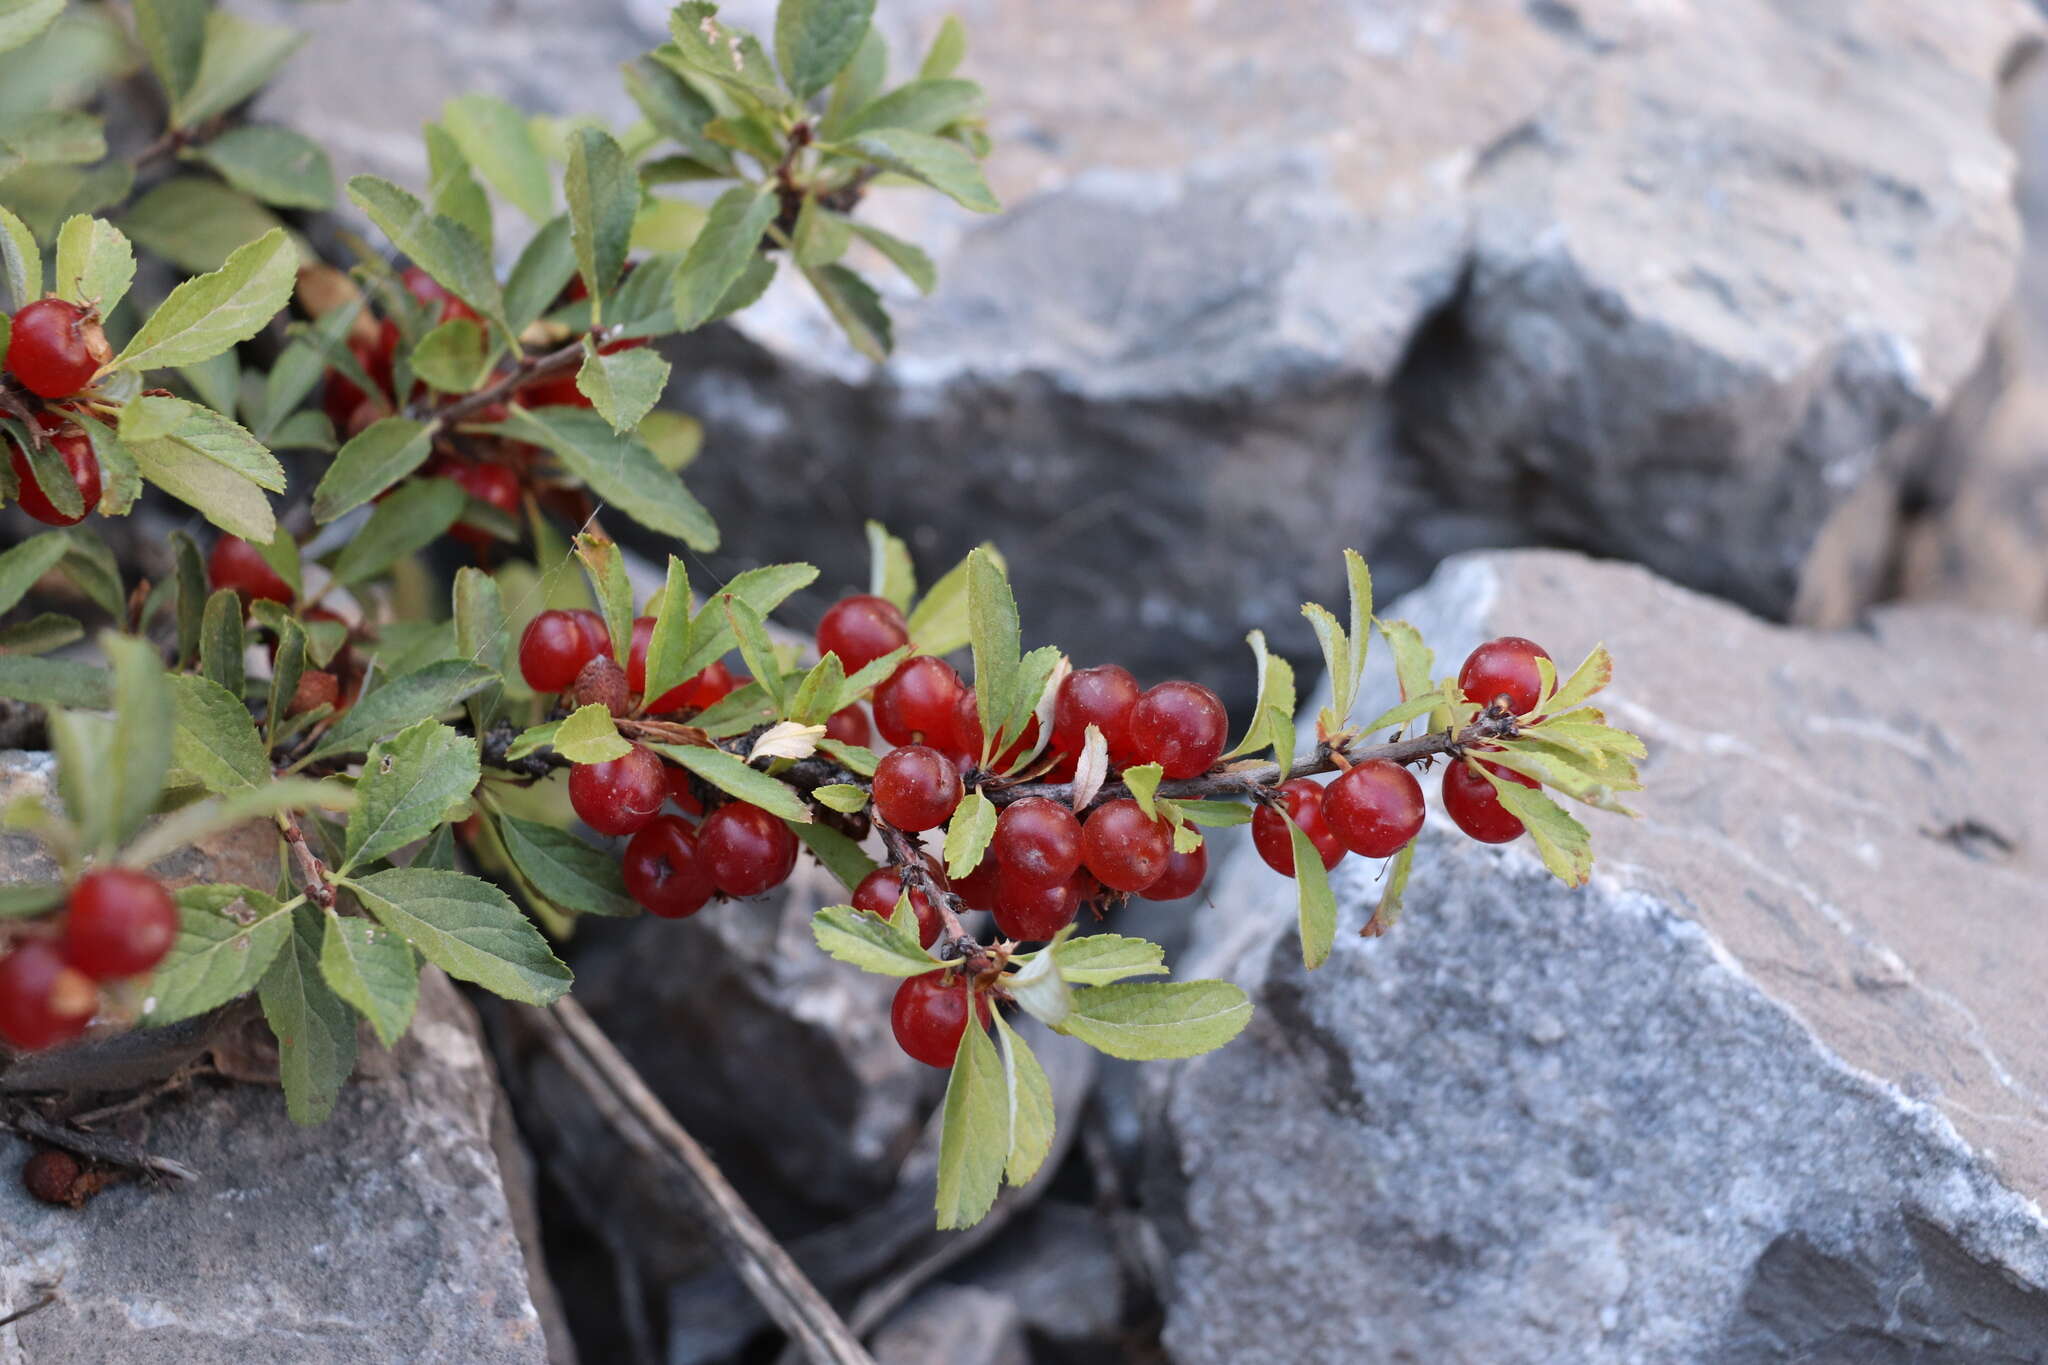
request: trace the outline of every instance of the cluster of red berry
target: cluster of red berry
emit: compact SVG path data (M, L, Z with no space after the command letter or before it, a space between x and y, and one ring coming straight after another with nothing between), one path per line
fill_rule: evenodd
M5 357L6 368L21 388L44 400L69 399L83 392L112 353L95 312L87 307L49 296L23 306L14 315ZM53 405L34 412L35 422L44 431L79 493L82 509L76 516L63 513L55 506L35 476L26 451L10 440L12 471L17 482L19 506L32 518L50 526L77 524L99 504L102 486L101 469L87 433L73 422L62 406Z
M232 535L219 536L207 558L207 576L211 590L234 590L245 604L263 599L288 606L296 599L293 589L253 544ZM329 659L326 668L306 667L302 672L286 714L297 715L323 704L332 706L339 712L347 709L359 693L368 669L346 641ZM331 622L348 629L346 618L329 608L315 604L299 614L303 622ZM275 660L279 641L269 641L270 657Z
M72 889L56 936L27 940L0 957L0 1041L23 1050L42 1049L82 1035L98 1010L100 984L132 978L150 970L170 951L180 924L175 903L163 886L147 874L123 868L101 868L84 874Z

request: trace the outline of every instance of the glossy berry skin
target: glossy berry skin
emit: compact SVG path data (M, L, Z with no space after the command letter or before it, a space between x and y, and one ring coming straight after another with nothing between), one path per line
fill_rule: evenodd
M1293 845L1288 827L1289 819L1306 833L1319 853L1326 871L1345 856L1346 848L1329 829L1323 813L1324 793L1322 786L1307 778L1297 778L1279 787L1286 806L1287 816L1271 806L1260 806L1254 814L1252 828L1254 844L1262 859L1274 870L1291 877L1295 874Z
M920 743L949 747L957 729L957 704L964 686L954 668L934 656L922 655L908 659L876 689L873 699L874 725L884 739L893 745Z
M1101 729L1112 765L1129 766L1131 749L1130 716L1142 692L1133 674L1120 666L1111 664L1075 671L1064 680L1056 696L1053 717L1053 743L1062 749L1078 754L1085 746L1086 729L1091 723Z
M868 718L857 702L834 712L826 722L826 737L845 744L866 747L872 736Z
M734 675L723 661L715 661L703 670L651 702L648 708L651 712L663 713L681 710L701 711L715 704L749 680L743 675Z
M958 770L946 755L926 745L908 745L891 751L880 760L872 780L873 807L881 818L902 831L919 832L945 824L965 794Z
M629 895L650 913L662 918L681 919L693 914L709 901L715 889L710 871L698 847L696 831L679 816L658 815L631 837L622 857L622 874Z
M83 1033L97 1009L97 991L90 979L67 964L55 943L31 940L0 959L0 1041L20 1050L39 1050L72 1040Z
M976 693L972 687L963 687L956 702L954 728L948 749L957 757L965 759L971 767L979 765L984 742ZM1028 717L1021 737L1007 749L991 758L991 771L1006 772L1036 746L1039 726L1035 716Z
M98 367L87 328L97 328L85 307L53 297L31 302L15 312L5 358L6 367L29 391L47 399L74 395L87 386Z
M233 589L246 600L268 600L289 604L293 598L292 588L269 564L254 546L238 537L223 534L215 542L209 554L207 566L209 586L215 590Z
M589 609L572 609L568 613L578 624L593 653L611 653L611 642L605 620L597 611Z
M882 656L909 643L907 625L900 609L884 598L867 594L845 597L826 611L815 634L820 657L827 653L836 653L845 672L850 675Z
M798 848L797 838L783 821L759 808L743 802L732 802L711 812L698 831L698 847L719 890L732 897L758 896L785 881L794 869Z
M985 856L972 873L951 880L950 889L971 910L993 911L997 903L1000 879L1000 864L995 858Z
M652 634L657 623L655 617L641 616L633 620L626 671L628 685L635 694L643 693L646 686L647 660Z
M446 471L445 476L450 478L471 497L511 516L519 515L522 485L518 474L507 466L493 462L462 463ZM449 531L449 537L479 553L489 550L496 542L496 537L482 529L457 522Z
M965 976L945 969L905 979L898 989L891 1006L892 1031L901 1049L915 1060L940 1069L951 1068L968 1025L970 985ZM980 1027L987 1027L989 1012L986 996L976 993L971 1007Z
M704 812L703 804L692 788L689 771L676 766L663 765L668 786L669 800L686 813L700 817Z
M1130 719L1131 748L1136 764L1159 762L1168 780L1197 777L1214 765L1227 744L1228 717L1220 698L1211 690L1186 680L1161 683L1142 695L1132 709Z
M1082 901L1096 890L1095 880L1086 873L1077 873L1065 880L1045 886L1019 881L1006 866L998 876L994 916L996 927L1004 937L1021 942L1044 942L1074 921Z
M645 827L655 818L670 791L662 760L649 749L636 745L617 760L572 766L568 785L571 803L580 819L600 833L610 836L632 835Z
M1167 901L1183 899L1196 893L1205 881L1208 867L1207 842L1188 853L1170 851L1165 873L1137 894L1144 900Z
M1322 813L1329 830L1347 850L1371 858L1388 858L1413 839L1423 826L1426 808L1420 784L1409 770L1388 760L1378 759L1357 764L1333 780L1323 792Z
M1008 806L999 815L992 847L1001 863L1004 877L1025 886L1045 887L1067 882L1082 865L1082 832L1080 823L1066 806L1044 797L1027 797Z
M519 646L519 663L522 676L529 686L538 693L554 693L564 691L572 685L583 667L597 653L597 647L587 636L582 625L572 613L560 610L545 610L536 615L523 632Z
M1506 843L1520 836L1526 828L1519 818L1507 811L1500 801L1498 792L1470 760L1454 760L1444 770L1441 793L1446 812L1467 836L1484 843ZM1484 766L1497 777L1531 788L1539 788L1540 782L1492 763Z
M868 874L855 888L850 902L855 908L867 911L886 919L892 915L903 892L903 877L900 867L885 864ZM937 941L943 926L941 917L922 891L911 891L910 903L916 919L921 946L929 948Z
M127 868L101 868L83 875L70 893L62 953L69 965L97 981L110 981L135 976L154 968L169 951L178 933L179 915L172 897L154 877Z
M82 508L78 515L67 515L58 510L38 482L24 450L13 445L11 463L18 487L18 504L30 517L46 525L63 526L75 524L95 510L100 500L102 485L100 466L89 439L81 429L61 429L51 440L81 498Z
M1165 822L1147 817L1134 799L1122 798L1108 802L1089 814L1083 826L1083 860L1089 872L1103 885L1117 891L1141 892L1164 874L1171 852L1171 829Z
M1470 654L1460 669L1458 683L1466 698L1484 708L1503 696L1510 714L1521 716L1533 710L1540 698L1541 678L1535 660L1551 658L1542 647L1522 637L1503 636L1480 645Z

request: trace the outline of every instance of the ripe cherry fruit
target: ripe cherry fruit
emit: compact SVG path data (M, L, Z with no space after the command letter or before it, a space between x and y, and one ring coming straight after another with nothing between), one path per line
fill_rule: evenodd
M1141 892L1164 875L1171 852L1171 830L1165 822L1147 816L1134 799L1122 798L1110 801L1090 813L1082 828L1084 861L1089 872L1105 886L1118 891Z
M43 398L63 398L77 393L86 387L99 367L113 356L96 316L81 305L50 296L30 303L15 312L5 358L6 367L30 391Z
M698 847L719 890L734 898L759 895L783 883L794 869L798 847L797 837L782 820L759 808L743 802L732 802L711 812L698 831Z
M519 515L522 484L517 472L503 464L488 461L457 463L443 472L443 476L451 479L472 498L510 516ZM496 544L496 537L486 530L459 522L449 530L450 537L479 554Z
M1487 708L1503 698L1510 714L1521 716L1533 710L1541 695L1541 677L1536 660L1551 658L1542 647L1523 637L1503 636L1487 642L1474 649L1460 669L1458 684L1468 700Z
M1063 881L1042 885L1021 881L1005 866L998 876L994 916L997 929L1007 938L1023 942L1045 942L1074 921L1083 900L1097 892L1098 884L1087 872L1078 872Z
M135 976L154 968L169 951L178 933L179 917L174 900L158 881L144 873L124 868L101 868L83 875L70 893L62 950L69 965L100 982Z
M1111 663L1077 671L1065 678L1056 696L1053 717L1053 743L1063 750L1077 753L1085 747L1085 731L1090 724L1096 725L1103 735L1111 764L1118 767L1130 766L1131 738L1130 729L1131 713L1142 692L1130 671Z
M1185 854L1176 850L1170 853L1165 872L1157 879L1138 893L1142 899L1154 901L1178 900L1192 895L1201 888L1207 872L1207 842Z
M564 610L545 610L536 615L523 632L519 646L519 661L522 677L536 693L562 692L572 685L583 667L598 652L599 644L589 637L576 615Z
M903 891L904 883L901 868L886 864L868 874L855 888L850 902L855 908L867 911L886 919L892 916ZM943 926L941 917L923 891L913 890L910 894L910 904L916 919L921 946L929 948L937 941Z
M873 704L875 724L882 737L893 745L922 743L940 746L950 744L955 734L958 698L964 687L956 671L942 660L926 654L908 659L874 691Z
M1441 790L1445 811L1464 833L1475 840L1486 843L1506 843L1520 836L1526 828L1521 820L1505 809L1495 788L1477 768L1474 760L1453 760L1445 769ZM1500 778L1530 788L1541 787L1536 780L1492 763L1485 763L1485 769Z
M984 744L984 734L980 721L977 696L973 688L963 687L956 700L954 729L950 742L950 751L967 762L970 768L979 764ZM1036 745L1039 727L1035 715L1027 718L1021 737L991 759L991 771L1006 772Z
M622 870L627 892L644 908L658 917L680 919L693 914L708 902L715 889L709 868L698 847L697 833L680 816L658 815L632 837L624 852Z
M89 439L81 429L71 427L59 429L50 439L80 497L82 510L74 516L58 510L38 481L25 451L12 443L11 465L18 485L18 501L22 510L34 519L47 525L64 526L75 524L96 509L100 499L102 487L100 466Z
M996 858L984 857L974 870L965 876L951 880L950 889L969 909L991 911L997 906L1000 878L1000 865Z
M1382 758L1356 764L1331 782L1323 793L1322 814L1331 832L1350 851L1372 858L1389 857L1414 838L1424 824L1425 804L1418 780L1404 767Z
M1214 765L1227 744L1228 716L1215 692L1189 681L1170 681L1155 686L1140 697L1130 713L1130 744L1136 763L1159 762L1167 780L1197 777Z
M232 589L246 600L268 600L289 604L295 596L290 586L253 545L238 537L223 534L215 542L209 554L207 567L209 584L215 590Z
M940 1069L951 1067L965 1034L971 1010L981 1028L988 1026L989 1008L985 994L973 991L967 976L945 969L905 979L898 989L891 1006L892 1031L901 1049L915 1060Z
M29 941L0 958L0 1040L21 1050L38 1050L74 1039L84 1032L98 1008L98 989L88 976L67 964L57 945L46 941Z
M1066 806L1044 797L1027 797L1008 806L999 817L993 839L993 849L1002 866L1004 877L1023 885L1046 888L1068 881L1080 866L1082 857L1082 831L1079 822Z
M568 793L577 815L594 830L609 836L631 835L652 822L669 794L663 762L650 750L636 744L620 759L571 767Z
M881 818L902 831L918 832L944 825L964 796L963 785L955 765L946 755L927 745L912 744L891 751L881 759L872 780L873 806Z
M826 611L817 628L816 639L819 654L836 653L846 674L851 675L875 660L909 643L907 627L902 611L887 599L870 595L854 595L842 599Z
M871 739L871 729L866 715L856 702L833 713L826 722L826 737L844 744L866 747Z
M1291 877L1295 874L1294 853L1288 825L1289 819L1306 833L1318 851L1326 870L1334 866L1346 854L1346 849L1325 823L1323 787L1308 778L1298 778L1283 784L1279 789L1286 807L1286 816L1273 806L1263 805L1255 812L1252 822L1254 844L1262 859L1276 871Z

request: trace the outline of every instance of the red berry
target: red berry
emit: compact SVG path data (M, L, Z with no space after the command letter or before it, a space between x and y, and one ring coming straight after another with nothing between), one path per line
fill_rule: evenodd
M1503 696L1510 713L1519 716L1533 710L1540 697L1542 680L1535 660L1551 658L1542 647L1522 637L1503 636L1480 645L1468 656L1459 673L1458 684L1468 700L1486 708Z
M423 303L440 305L437 322L445 322L458 319L480 322L479 315L468 305L451 293L419 266L408 266L401 273L402 281L414 297Z
M871 729L866 715L856 702L835 712L826 723L826 737L844 744L864 747L870 743Z
M944 969L905 979L899 987L891 1007L892 1030L900 1047L913 1059L937 1068L950 1068L967 1029L971 986L966 976ZM986 995L974 991L972 1009L981 1027L988 1027L989 1009Z
M1098 727L1103 735L1111 763L1118 767L1131 765L1131 713L1142 692L1130 671L1113 664L1075 671L1064 680L1056 696L1053 717L1053 742L1062 749L1077 753L1085 747L1085 732L1090 723Z
M661 809L669 791L663 763L652 751L637 745L619 759L571 767L568 793L577 815L594 830L609 836L631 835L648 825Z
M1154 901L1179 900L1192 895L1201 888L1207 873L1207 842L1188 853L1174 851L1170 853L1165 872L1155 881L1138 893L1142 899Z
M951 740L951 751L968 761L970 768L980 762L985 737L980 722L977 696L973 688L963 687L956 702L954 731ZM1035 715L1028 717L1021 737L991 760L991 771L1005 772L1015 765L1037 743L1038 723Z
M1327 871L1345 856L1346 848L1329 829L1323 814L1324 789L1309 778L1298 778L1283 784L1279 789L1286 806L1286 816L1273 806L1263 805L1253 814L1252 829L1255 847L1266 863L1276 871L1291 877L1295 870L1293 846L1288 826L1289 820L1304 831L1317 849Z
M54 526L74 525L96 509L101 495L101 470L89 439L82 430L71 428L59 431L51 440L81 498L82 508L76 516L59 512L38 482L25 451L13 444L11 464L19 489L18 501L22 510L37 521Z
M340 680L334 672L318 669L308 669L302 673L286 710L286 715L297 716L323 705L335 706L340 700Z
M924 655L908 659L874 692L873 705L875 724L882 737L893 745L924 743L939 746L951 744L957 729L957 701L964 687L954 668L934 656Z
M1074 921L1082 900L1096 891L1096 881L1086 873L1078 872L1067 879L1046 886L1020 881L1006 865L998 878L994 916L997 929L1007 938L1023 942L1045 942Z
M515 518L520 510L522 483L517 472L505 465L492 462L458 463L446 474L471 497ZM481 553L494 544L496 538L484 529L459 523L450 529L449 536Z
M903 893L904 882L901 869L893 865L886 865L877 868L861 880L850 899L853 906L885 918L890 917ZM923 947L930 948L937 940L942 930L942 919L923 891L912 890L909 900L917 922L919 940Z
M1209 689L1188 681L1172 681L1158 684L1140 697L1130 712L1131 749L1138 764L1159 762L1167 779L1183 779L1199 776L1216 763L1227 743L1228 717L1220 698Z
M1000 882L1000 867L997 859L984 857L973 872L951 881L950 889L969 909L991 911L997 905Z
M917 832L944 825L964 796L960 775L948 757L930 746L912 744L892 751L882 758L872 779L873 807L884 820L902 831Z
M782 820L757 807L740 801L719 807L707 817L698 831L698 850L709 866L716 886L730 897L757 896L783 883L794 869L798 847L797 838Z
M1087 869L1103 885L1118 891L1142 892L1164 873L1171 853L1171 829L1164 821L1147 817L1134 799L1122 798L1107 803L1091 812L1083 826L1083 854Z
M746 676L733 674L723 661L715 661L700 672L666 693L649 705L649 711L663 712L687 709L700 712L714 705L749 680Z
M38 1050L74 1039L84 1032L98 1007L98 991L90 978L67 964L55 943L31 940L0 959L0 1040L20 1050Z
M632 623L626 674L629 687L636 694L644 692L646 685L647 657L657 619L650 616L638 616Z
M1082 832L1080 823L1066 806L1044 797L1027 797L1007 807L999 816L992 846L1002 865L1005 878L1023 885L1045 887L1067 882L1082 864Z
M1322 814L1331 832L1350 851L1372 858L1389 857L1414 838L1423 826L1426 806L1418 780L1405 767L1382 758L1352 766L1330 783L1323 793Z
M74 887L69 898L63 949L68 964L100 982L140 975L154 967L169 951L178 933L179 915L171 895L151 876L125 868L103 868L85 874Z
M1525 828L1520 819L1506 810L1493 786L1471 760L1454 760L1445 768L1441 791L1446 812L1462 831L1475 840L1486 843L1506 843L1521 835ZM1486 770L1498 777L1532 789L1541 785L1534 779L1492 763L1485 763Z
M622 871L627 891L639 904L656 916L677 919L693 914L709 900L715 889L710 872L699 850L696 833L688 823L676 816L658 815L631 838L623 854Z
M690 773L681 767L664 765L670 800L680 809L689 814L701 816L703 812L703 805L691 786Z
M64 398L86 388L100 364L112 356L96 318L83 306L53 297L30 302L15 313L5 359L6 366L27 389L44 398Z
M568 613L578 623L593 656L600 653L611 654L612 645L604 618L594 609L572 609Z
M223 535L215 541L208 558L208 580L214 590L233 589L246 600L268 600L289 604L295 596L290 586L249 542L230 535Z
M523 632L519 646L520 672L530 688L539 693L562 692L572 685L583 667L597 653L597 648L587 636L575 615L563 610L545 610L534 617Z
M845 672L850 675L882 656L910 643L904 615L896 605L878 596L856 595L844 598L830 608L821 620L816 633L817 647L821 657L827 653L836 653Z

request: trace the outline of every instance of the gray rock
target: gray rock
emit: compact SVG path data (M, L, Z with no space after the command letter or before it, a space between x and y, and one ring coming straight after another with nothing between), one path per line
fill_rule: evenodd
M987 1250L947 1277L1002 1295L1015 1304L1026 1329L1055 1343L1105 1343L1114 1340L1123 1323L1126 1301L1124 1273L1116 1258L1106 1220L1094 1210L1061 1201L1047 1200L1001 1234ZM1077 1114L1068 1121L1084 1121Z
M1006 1297L978 1288L941 1286L923 1292L877 1333L871 1352L878 1365L1026 1365L1030 1360L1016 1303Z
M1420 845L1405 918L1383 939L1356 937L1377 896L1376 866L1349 859L1334 875L1343 918L1333 958L1312 976L1299 966L1291 888L1240 853L1225 870L1184 975L1223 973L1244 983L1261 1005L1245 1038L1205 1059L1152 1072L1157 1143L1148 1177L1176 1252L1165 1343L1186 1364L1373 1358L1444 1361L2040 1361L2048 1358L2048 1059L2029 1003L2048 964L2038 916L2048 901L2048 801L2036 777L2048 756L2038 735L1989 722L1974 699L2048 668L2048 637L1942 608L1887 608L1860 631L1822 636L1776 628L1631 569L1550 552L1459 557L1394 610L1422 627L1447 669L1478 639L1513 630L1541 640L1562 661L1604 638L1619 663L1605 709L1650 744L1640 822L1590 815L1599 866L1591 886L1570 892L1545 876L1528 848L1465 842L1436 809Z

